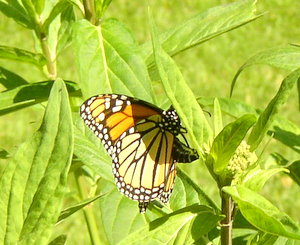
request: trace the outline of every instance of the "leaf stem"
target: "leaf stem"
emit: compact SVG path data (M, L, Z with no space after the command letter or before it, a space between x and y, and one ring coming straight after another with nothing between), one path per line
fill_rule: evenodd
M101 245L100 237L98 233L98 229L94 215L93 210L91 205L88 205L86 208L82 209L89 233L91 241L91 244L96 245ZM75 171L75 179L76 185L79 195L81 199L82 200L86 199L85 194L84 185L85 187L85 182L83 178L83 177L80 176L80 169L79 169Z
M45 37L40 37L40 41L43 53L46 59L47 63L46 65L47 65L48 76L52 79L54 80L55 79L57 75L56 66L56 62L52 58L51 53L48 42L47 37L43 36Z
M221 192L222 206L222 214L226 216L225 217L221 222L221 245L232 245L232 230L233 216L234 212L233 212L235 205L230 195L226 194L228 193Z

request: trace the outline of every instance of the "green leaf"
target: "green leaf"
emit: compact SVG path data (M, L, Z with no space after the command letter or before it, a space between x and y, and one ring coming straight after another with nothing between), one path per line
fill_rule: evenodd
M104 195L100 194L95 196L82 201L79 203L73 206L66 209L62 210L59 217L57 221L57 223L65 219L79 210L80 210L89 204L95 201Z
M191 18L185 21L181 24L159 35L158 39L166 53L173 56L185 50L193 47L220 35L254 20L260 16L255 14L255 8L256 0L248 0L246 1L240 1L225 5L221 5L210 9ZM153 64L154 60L151 42L148 42L141 46L141 51L143 56L146 61L148 66Z
M281 107L287 100L294 85L300 77L300 69L298 69L288 75L283 81L276 95L270 102L267 107L260 115L256 123L253 128L251 133L249 137L248 143L250 146L250 150L255 150L259 145L274 119L274 115L276 115Z
M33 3L35 10L38 15L42 15L40 14L43 12L45 5L45 0L31 0L32 4Z
M209 155L208 165L213 168L214 172L218 175L225 169L229 161L233 155L237 148L245 137L247 132L250 128L256 121L256 116L249 114L243 116L235 121L225 126L222 131L218 134L213 142Z
M73 6L68 6L61 14L61 21L58 33L58 39L56 51L58 56L60 52L64 50L64 48L71 44L72 38L72 32L73 28L72 27L76 17L73 9Z
M174 243L177 244L207 244L207 237L208 232L209 232L217 226L222 217L218 216L207 209L208 213L204 211L206 210L204 209L208 207L203 206L203 212L200 212L192 222L188 225L188 224L183 227L178 233L175 239Z
M48 244L49 245L62 245L66 244L67 238L67 236L65 235L60 235L57 237Z
M33 83L19 86L17 87L0 93L0 115L3 115L13 111L27 107L47 100L51 89L54 82L52 81L45 81L43 82ZM66 82L67 90L74 96L80 96L80 91L78 91L77 85L72 82Z
M24 27L29 29L33 29L33 24L27 14L24 8L19 2L18 0L9 0L11 1L3 2L5 1L0 1L0 11L9 18L11 18L16 22Z
M22 85L27 85L28 83L27 81L15 73L8 70L2 67L0 67L0 82L4 87L8 89L12 89Z
M31 24L32 22L33 29L38 32L39 21L38 18L38 13L37 13L34 5L32 1L33 0L21 0L21 2L27 13L26 14L30 20Z
M274 120L268 132L269 135L272 135L273 138L279 141L289 147L295 151L300 153L300 139L298 136L300 133L300 128L295 124L283 117L277 114L278 115L274 115ZM229 98L218 98L220 103L222 112L235 118L237 118L247 113L257 115L262 112L261 111L251 106L236 100ZM201 105L213 107L214 98L204 97L196 99Z
M253 241L253 244L256 245L273 245L277 243L278 237L279 236L275 236L271 234L266 233L260 234L263 232L259 232L255 238L259 241Z
M299 136L300 132L300 128L298 127L290 121L285 118L278 116L274 117L274 121L268 132L268 135L270 135L275 139L299 153L300 153L300 138Z
M251 245L253 244L254 245L299 245L300 243L300 241L299 240L287 239L289 238L275 236L267 233L262 233L264 234L257 234L257 235L252 241Z
M249 171L243 180L243 186L244 186L254 191L260 191L268 179L272 177L274 175L280 172L287 172L289 171L285 168L281 168L283 167L279 168L265 169L256 168Z
M257 234L257 231L251 229L243 228L235 228L232 230L233 234L232 235L233 239L240 238L238 237L243 237L244 239L242 240L246 240L245 237L249 236L253 236L253 235ZM235 242L235 240L232 241ZM233 244L235 244L234 242Z
M99 26L95 26L84 20L76 22L74 26L74 33L73 38L77 64L77 69L79 73L80 81L79 85L85 98L89 97L96 94L109 93L117 93L131 95L153 103L153 94L146 66L138 51L138 47L131 34L124 25L116 20L110 19L105 21Z
M43 25L42 28L44 30L45 34L47 34L49 30L49 27L50 25L57 16L65 11L68 7L72 6L70 2L67 0L61 0L57 2L57 3L52 9L49 15L46 20L45 20Z
M85 126L82 120L77 113L75 121L74 132L75 141L74 146L74 153L82 163L102 178L110 182L113 182L113 177L111 167L111 159L106 152L100 140L93 133L92 131Z
M165 91L169 99L179 115L181 120L188 131L192 141L194 145L200 154L203 159L203 150L200 146L204 144L209 142L212 136L212 131L205 117L201 108L197 102L195 97L192 91L185 82L183 77L180 71L172 59L162 48L159 43L156 33L156 29L152 19L150 19L151 27L151 32L156 65Z
M113 0L104 0L102 1L96 1L95 3L96 15L99 19L103 17L105 11L112 1Z
M298 97L298 102L299 106L298 104L299 107L299 111L300 109L300 83L299 79L297 83Z
M238 77L243 70L251 66L261 64L265 64L279 68L285 69L291 71L292 71L300 67L300 47L296 46L287 46L285 47L280 47L268 49L258 53L248 59L239 69L235 75L233 80L231 84L230 96L231 96Z
M298 240L289 239L284 237L278 237L277 241L273 244L276 245L300 245L300 241Z
M0 159L5 159L9 158L9 152L2 148L0 148Z
M230 187L224 187L223 190L232 196L237 203L240 210L244 217L253 225L262 231L278 236L282 236L293 239L300 239L300 227L286 214L278 210L276 207L263 197L255 192L247 188L240 186Z
M38 54L34 53L21 49L10 47L8 46L0 45L0 58L13 60L27 63L35 65L39 68L41 68L46 64L46 60L42 54Z
M100 199L99 198L99 203L101 212L101 216L102 222L106 236L110 244L117 244L121 240L131 233L139 229L147 224L146 218L149 214L149 209L145 215L140 214L138 207L138 202L131 200L123 195L118 191L116 186L108 181L100 180L99 184L99 188L101 188L101 192L108 193Z
M82 2L83 1L77 0L70 0L70 1L74 6L74 8L75 6L77 10L78 9L83 16L85 12L85 10L84 6Z
M288 166L288 168L290 172L289 174L292 179L300 186L300 160L293 162L292 164Z
M68 95L63 81L57 80L52 88L42 125L38 131L28 140L21 145L5 169L0 179L1 196L0 201L1 216L0 223L0 244L46 244L51 234L51 231L59 215L64 194L66 190L68 172L71 161L73 150L73 142L72 121Z
M244 115L245 114L253 114L258 116L260 112L260 111L256 109L252 106L232 98L222 98L218 97L218 103L219 101L221 111L225 114L230 116L234 118L238 118ZM204 108L209 107L214 108L214 102L215 98L213 97L200 97L196 99L200 105L204 106Z
M214 134L217 135L219 134L223 127L222 115L220 106L219 102L217 98L215 98L214 101Z
M128 236L119 243L120 245L127 244L125 245L140 244L167 244L174 239L183 240L187 239L196 241L202 236L206 234L214 227L220 219L220 217L216 215L208 208L204 206L197 205L193 205L180 210L153 221ZM185 229L188 227L189 232L187 233ZM178 237L180 236L184 236L183 238Z
M217 206L205 193L199 186L195 184L191 178L182 170L177 166L177 176L173 190L170 200L170 206L173 211L195 204L199 204L211 207L216 211L214 212L219 212L219 210Z

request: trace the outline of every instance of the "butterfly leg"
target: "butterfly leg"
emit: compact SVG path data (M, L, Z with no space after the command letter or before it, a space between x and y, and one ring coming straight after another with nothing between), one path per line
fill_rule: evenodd
M139 206L140 213L145 213L147 208L149 204L149 202L139 202L138 206Z

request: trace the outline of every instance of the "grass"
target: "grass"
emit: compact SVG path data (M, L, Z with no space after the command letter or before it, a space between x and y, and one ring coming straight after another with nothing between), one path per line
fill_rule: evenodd
M300 5L299 1L264 0L258 3L258 11L263 12L268 11L263 17L251 23L176 56L175 59L188 83L196 95L215 96L223 97L228 96L231 81L238 68L252 55L262 50L291 43L299 44L300 30L297 16ZM287 72L266 66L254 66L243 72L238 80L233 97L260 108L264 108L276 92ZM1 117L0 147L12 152L14 147L22 142L38 128L43 111L41 105L22 110ZM228 3L233 1L223 0L197 1L193 0L179 1L158 0L150 3L160 32L181 22L181 21L220 3ZM113 1L107 12L107 17L117 18L127 24L140 44L150 39L149 28L147 17L147 1L131 1L119 0ZM300 213L294 207L300 207L300 196L298 188L286 175L282 174L272 178L262 191L264 195L295 219L300 221ZM34 45L30 31L25 30L10 19L0 15L1 45L13 46L30 50L34 50ZM183 168L190 173L194 180L200 184L207 193L217 200L216 188L212 188L213 183L205 168L196 162L190 165L184 165ZM0 65L21 75L29 81L41 81L45 79L40 71L25 64L18 64L12 61L0 60ZM65 79L78 81L71 47L70 46L58 60L58 71L60 76ZM297 102L296 88L288 102L281 111L281 115L300 126L300 120ZM284 155L288 159L296 159L300 156L272 140L269 146L269 150L276 151ZM77 220L72 226L75 237L77 229L73 229L75 225L80 227L84 223Z

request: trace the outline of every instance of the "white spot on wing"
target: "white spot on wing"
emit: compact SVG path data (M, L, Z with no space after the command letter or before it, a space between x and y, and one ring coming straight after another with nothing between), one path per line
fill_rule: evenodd
M112 108L112 112L116 112L121 110L122 108L122 106L116 106Z
M106 101L105 104L105 109L109 109L110 107L110 101Z
M106 114L102 113L97 117L101 120L99 121L103 121L105 117L105 115Z
M123 103L123 101L121 100L116 100L115 105L117 106L121 106Z

